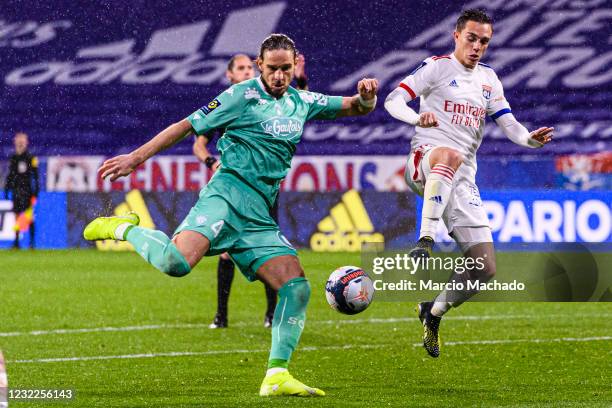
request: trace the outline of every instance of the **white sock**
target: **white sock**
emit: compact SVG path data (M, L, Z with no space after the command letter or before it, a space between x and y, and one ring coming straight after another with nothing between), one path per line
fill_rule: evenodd
M431 310L432 315L439 317L441 317L452 307L450 302L442 301L437 301L437 297L433 304Z
M439 163L434 165L426 181L423 198L424 200L421 218L421 225L419 238L426 236L434 238L436 233L437 225L448 203L450 195L452 191L452 183L455 172L451 167Z
M441 292L438 295L434 300L434 304L432 306L431 313L436 316L441 317L452 308L456 308L476 294L479 290L448 290L446 289ZM461 283L464 288L468 285L469 277L467 272L461 273L454 272L449 281L449 283Z
M271 376L275 374L280 372L287 371L287 369L285 368L279 367L275 367L273 368L269 368L266 373L266 377Z
M133 224L129 223L122 223L115 228L114 234L117 240L125 240L124 236L126 231L128 227L133 226Z

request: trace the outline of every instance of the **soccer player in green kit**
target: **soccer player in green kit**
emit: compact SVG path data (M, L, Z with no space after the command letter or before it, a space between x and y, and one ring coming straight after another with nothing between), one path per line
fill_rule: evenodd
M263 41L257 61L261 76L232 86L187 118L171 125L135 151L109 159L99 169L101 176L113 180L131 173L139 164L193 132L200 134L222 126L227 131L216 146L221 154L221 166L201 193L198 201L170 239L164 232L138 227L139 217L134 213L121 217L100 217L91 222L84 230L86 240L118 239L130 242L141 256L159 270L171 276L185 276L202 257L228 252L248 280L261 279L280 292L272 326L272 341L267 372L260 389L260 396L322 396L325 392L305 385L291 376L287 370L291 355L297 345L305 323L305 312L310 296L310 286L299 263L296 251L282 234L270 215L270 209L278 193L280 183L287 173L305 122L311 119L330 119L367 114L375 108L378 80L365 78L357 83L358 94L351 97L331 96L290 88L298 54L293 41L284 34L272 34Z

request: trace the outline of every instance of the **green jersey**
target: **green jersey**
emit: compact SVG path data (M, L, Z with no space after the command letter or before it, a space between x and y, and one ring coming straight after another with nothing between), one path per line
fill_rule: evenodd
M297 90L291 87L278 99L267 93L261 79L257 77L231 86L211 102L196 111L187 118L198 135L208 132L216 128L225 128L225 133L218 141L217 148L221 154L222 169L233 173L259 192L271 206L276 197L280 183L287 174L298 143L302 135L304 123L311 119L334 119L342 106L342 97Z

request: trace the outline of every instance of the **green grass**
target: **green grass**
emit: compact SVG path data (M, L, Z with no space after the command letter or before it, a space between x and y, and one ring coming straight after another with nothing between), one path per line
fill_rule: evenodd
M533 407L584 406L612 406L612 340L546 341L552 339L612 336L610 303L468 303L445 318L442 325L443 341L448 342L439 359L430 359L419 344L421 329L412 311L413 304L375 301L369 310L352 318L329 309L324 296L324 282L335 266L360 263L359 254L316 254L301 251L301 260L313 287L306 328L291 364L291 372L305 383L324 389L328 395L322 399L261 399L257 394L266 365L270 334L262 325L265 299L261 283L248 283L237 272L230 302L230 329L208 330L216 305L216 259L206 259L189 276L179 279L163 276L132 253L114 254L74 250L51 252L0 252L0 347L6 356L10 388L72 388L77 398L63 403L11 401L10 407L62 406L90 407L332 406ZM56 362L17 362L47 358L126 355L191 351L200 355ZM29 331L174 324L178 326L141 330L32 335ZM498 264L521 260L514 254L498 254ZM517 340L494 344L456 344L483 340ZM7 336L10 331L24 334Z

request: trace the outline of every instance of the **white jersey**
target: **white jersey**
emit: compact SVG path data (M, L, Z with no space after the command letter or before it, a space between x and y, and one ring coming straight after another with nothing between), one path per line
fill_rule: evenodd
M473 69L466 68L453 55L428 58L408 76L402 80L399 86L413 99L420 96L420 112L433 112L436 116L439 127L426 128L416 127L416 135L412 138L411 146L413 150L422 145L446 146L455 149L465 157L461 172L473 180L476 172L476 152L482 140L486 115L494 119L506 113L510 113L510 107L504 96L502 85L493 69L487 65L480 63Z

